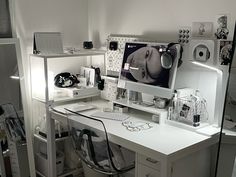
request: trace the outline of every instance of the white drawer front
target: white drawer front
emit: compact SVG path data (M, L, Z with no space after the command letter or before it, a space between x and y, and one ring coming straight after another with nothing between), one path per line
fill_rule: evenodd
M160 161L154 159L140 154L137 154L138 163L140 163L152 168L153 168L160 171Z
M137 177L160 177L160 172L144 165L140 164L137 165L138 169L138 173Z

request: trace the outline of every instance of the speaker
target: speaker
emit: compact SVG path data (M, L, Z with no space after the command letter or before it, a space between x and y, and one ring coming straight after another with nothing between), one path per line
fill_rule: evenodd
M200 62L210 64L216 64L216 61L214 60L215 56L215 51L214 53L215 46L215 42L214 40L206 39L193 39L190 41L189 56L190 60L194 60Z

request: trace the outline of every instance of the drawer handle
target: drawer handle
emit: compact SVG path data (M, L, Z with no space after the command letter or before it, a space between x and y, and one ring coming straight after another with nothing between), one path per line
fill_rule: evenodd
M152 163L156 164L158 161L148 157L147 159L146 157L146 160Z

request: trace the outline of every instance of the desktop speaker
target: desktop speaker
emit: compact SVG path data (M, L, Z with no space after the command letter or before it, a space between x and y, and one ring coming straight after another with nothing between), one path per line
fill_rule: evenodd
M214 56L214 52L215 44L214 40L206 39L192 39L190 42L190 47L189 49L190 53L190 57L189 55L190 60L194 60L200 62L208 64L215 64Z

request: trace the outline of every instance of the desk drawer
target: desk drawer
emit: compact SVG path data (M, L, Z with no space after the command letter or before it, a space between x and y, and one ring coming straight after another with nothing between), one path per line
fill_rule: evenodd
M137 174L138 172L137 177L160 177L160 172L144 165L140 164L137 165L138 170L137 172Z
M137 159L139 164L140 163L147 166L155 169L160 171L160 161L154 159L150 157L145 156L140 154L137 154Z

